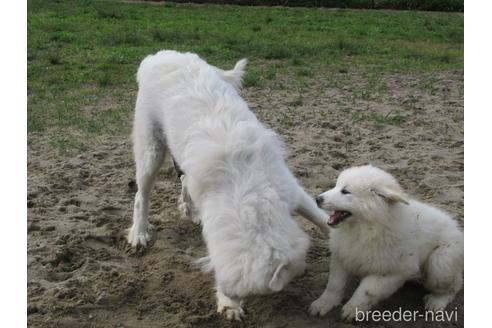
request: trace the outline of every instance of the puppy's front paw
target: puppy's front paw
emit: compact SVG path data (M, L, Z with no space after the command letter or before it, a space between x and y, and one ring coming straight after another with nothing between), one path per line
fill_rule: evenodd
M225 316L227 320L232 320L241 321L241 318L245 315L244 311L240 305L237 305L231 304L229 305L219 306L217 312Z
M131 244L132 247L136 247L138 245L146 246L148 242L151 238L151 235L149 231L150 230L150 226L142 231L141 231L134 226L132 226L128 231L127 239L129 244Z
M358 312L362 312L366 311L366 309L360 306L354 305L349 302L342 307L341 319L348 322L351 322L355 320Z
M310 305L309 312L312 316L318 315L323 316L328 313L331 309L337 305L338 305L338 302L331 297L322 295Z

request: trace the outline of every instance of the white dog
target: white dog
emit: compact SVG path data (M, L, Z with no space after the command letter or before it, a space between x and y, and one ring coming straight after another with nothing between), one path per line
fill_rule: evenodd
M316 199L319 206L331 212L328 223L331 227L330 244L331 255L329 280L325 291L310 307L311 314L325 314L342 301L344 287L348 276L354 275L362 279L360 284L350 299L342 308L342 319L353 320L357 310L366 311L380 301L390 296L408 280L421 278L424 286L431 292L424 299L426 309L434 311L443 310L454 298L457 292L462 288L463 258L464 249L463 234L449 215L440 210L407 197L398 183L391 175L375 167L367 165L348 169L341 173L334 188L321 194Z
M199 262L215 274L218 311L225 314L228 319L239 319L243 314L240 301L248 295L279 291L295 276L303 272L309 240L290 215L295 211L309 219L327 233L327 214L316 206L315 201L303 191L285 164L283 146L277 135L262 125L237 93L247 60L240 60L232 71L224 71L208 64L195 54L163 51L143 59L137 74L139 88L135 113L133 136L138 191L135 198L133 224L128 235L130 245L145 244L150 240L148 217L149 193L157 172L168 150L184 174L181 178L183 185L182 206L187 215L194 212L203 227L203 233L209 256Z

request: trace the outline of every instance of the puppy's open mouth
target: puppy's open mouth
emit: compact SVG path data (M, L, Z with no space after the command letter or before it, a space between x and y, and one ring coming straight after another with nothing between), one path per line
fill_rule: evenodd
M351 216L352 214L349 212L348 211L336 210L330 214L327 224L331 226L335 226L339 224L343 221Z

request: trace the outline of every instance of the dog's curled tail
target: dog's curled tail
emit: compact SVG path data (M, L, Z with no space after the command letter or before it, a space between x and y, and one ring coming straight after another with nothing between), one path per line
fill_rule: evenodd
M247 66L248 60L246 59L242 59L237 62L232 70L225 71L221 71L222 78L234 86L235 89L237 90L241 89L242 85L242 78L245 72L246 64Z

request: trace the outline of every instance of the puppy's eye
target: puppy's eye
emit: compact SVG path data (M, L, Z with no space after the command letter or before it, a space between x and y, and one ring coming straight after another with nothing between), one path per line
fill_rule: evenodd
M350 194L350 192L345 188L344 187L341 191L342 194Z

